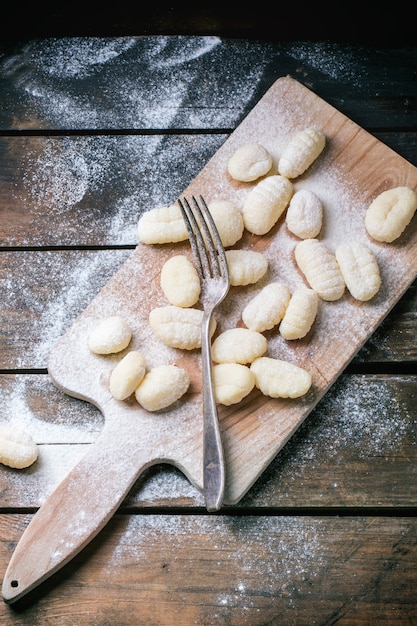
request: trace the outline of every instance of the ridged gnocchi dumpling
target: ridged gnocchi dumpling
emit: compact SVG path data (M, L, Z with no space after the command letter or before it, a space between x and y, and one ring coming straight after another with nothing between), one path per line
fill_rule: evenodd
M165 262L161 270L160 277L161 288L170 304L181 307L191 307L198 301L201 291L200 279L197 270L189 259L184 255L174 255Z
M298 132L290 141L284 150L278 162L278 170L279 174L288 178L292 179L297 177L304 173L317 158L323 150L325 146L326 140L325 134L319 129L313 127L309 127Z
M346 243L339 244L335 252L336 257L342 272L347 287L352 296L356 299L362 301L368 301L378 292L381 285L381 278L379 268L375 257L373 253L366 245L359 242Z
M286 177L278 175L273 175L265 178L256 184L249 193L246 198L243 205L243 218L245 228L250 232L257 235L263 235L270 231L279 219L289 203L293 193L293 185Z
M173 243L188 240L188 232L178 203L169 206L159 207L151 209L145 212L140 218L137 225L137 234L140 242L147 244L156 244Z
M406 186L398 186L398 187L386 190L376 197L367 209L365 217L365 226L368 233L375 241L390 243L400 236L412 219L417 208L417 193L412 189Z
M304 275L311 288L314 289L323 300L334 301L338 299L343 295L346 285L340 268L335 256L322 241L314 239L306 239L298 243L295 248L295 259L298 266Z
M227 168L230 176L236 180L247 182L255 180L267 174L272 167L273 161L271 154L259 143L247 143L238 148L234 153L229 160Z
M145 358L141 352L132 350L125 355L117 364L111 373L109 383L110 392L115 399L120 400L125 400L133 393L144 377L146 372L146 365Z
M264 395L275 398L297 398L307 393L311 387L312 381L311 375L304 369L292 363L275 358L262 356L251 363L250 368L255 377L255 385Z
M157 307L151 310L149 314L149 323L154 333L161 342L170 347L188 350L192 350L197 348L201 348L201 329L202 325L203 311L195 308L184 308L171 305ZM216 320L212 318L211 334L214 334L217 325Z
M128 346L131 340L132 333L129 324L121 317L117 315L110 316L102 320L91 332L88 338L88 345L91 351L96 354L111 354L120 352Z
M253 250L237 249L226 250L225 254L228 267L229 275L230 285L235 286L243 286L255 283L259 280L266 274L268 267L268 261L265 255L259 252Z
M212 201L208 206L210 212L213 218L221 240L224 247L230 247L239 241L243 235L244 227L243 218L242 214L235 204L229 201L219 201Z
M151 412L161 410L171 405L182 397L186 392L190 384L190 379L188 373L182 368L173 364L168 364L155 367L148 371L140 384L135 391L135 398L142 407Z
M255 385L255 378L253 372L245 365L237 363L223 363L213 366L213 378L215 398L218 403L228 406L239 402L251 392Z
M242 312L242 319L247 328L260 332L271 329L279 323L284 315L290 299L290 290L285 284L277 282L273 282L268 284L248 302Z
M310 330L315 320L318 309L318 297L317 292L306 287L300 287L294 291L287 307L279 328L280 334L287 340L294 340L304 338Z
M6 424L0 424L0 463L15 469L22 469L30 466L38 459L38 447L30 434L22 428Z
M226 330L217 336L212 345L212 359L217 363L238 363L243 364L250 363L256 358L264 354L267 348L267 340L261 333L244 328L239 327Z
M316 238L321 231L323 218L323 206L321 200L315 193L308 189L300 189L294 193L289 204L286 215L286 223L288 230L301 239Z

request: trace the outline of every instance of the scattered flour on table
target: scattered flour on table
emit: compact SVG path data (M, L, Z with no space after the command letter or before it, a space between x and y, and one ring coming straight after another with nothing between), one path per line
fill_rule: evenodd
M396 396L396 387L391 385L386 378L375 376L370 380L368 376L352 375L340 377L322 399L312 414L308 417L294 437L282 450L279 457L285 462L286 472L295 477L304 473L307 466L309 472L314 470L315 463L322 464L324 456L336 463L345 463L344 448L359 459L364 459L376 456L389 456L394 452L400 450L404 441L410 442L410 436L415 430L415 417ZM404 383L410 386L410 394L414 391L415 379L411 377ZM411 440L416 445L417 440Z
M320 440L326 438L326 452L336 458L339 450L343 448L354 449L359 458L365 458L370 456L387 454L399 448L403 440L412 432L414 421L414 416L410 414L396 396L395 387L390 386L389 380L377 377L371 380L365 376L354 376L350 378L343 378L336 382L334 390L323 398L320 413L324 417L320 430L314 429ZM408 382L414 383L411 377Z
M25 368L29 362L33 367L46 368L48 356L52 348L100 289L115 272L131 251L98 251L94 253L81 254L76 252L59 256L63 263L57 268L55 252L45 252L41 254L24 253L23 261L28 263L27 270L21 273L22 284L14 282L7 286L12 298L14 291L17 298L23 298L26 307L32 312L34 320L34 338L28 337L26 353L22 355L23 362L16 366ZM5 421L15 422L28 430L37 442L46 443L68 439L73 442L86 441L86 434L96 433L101 426L101 414L92 406L65 396L66 406L66 419L64 423L58 414L53 422L36 413L36 401L30 407L27 401L39 394L48 393L48 386L52 384L49 379L36 381L36 377L23 376L17 377L11 393L6 394L2 400L0 413ZM63 289L57 290L54 298L48 297L45 301L40 290L32 290L26 279L29 274L47 277L52 267L54 272L60 271L58 283ZM52 275L50 282L54 285L57 277Z
M208 580L221 568L225 559L232 562L236 577L230 580L230 589L219 591L217 602L219 607L239 604L243 601L251 602L249 592L254 569L263 576L263 588L266 593L287 595L288 599L297 594L297 588L307 580L312 582L326 565L327 557L325 547L326 523L318 519L281 517L221 516L214 518L207 516L140 515L131 517L123 522L123 532L107 564L109 577L114 575L114 567L129 562L134 566L140 566L141 559L148 557L150 544L154 546L153 556L156 563L166 562L166 541L170 546L170 561L178 561L178 567L184 567L190 560L189 577L193 578L192 558L195 549L201 556L203 549L207 551L206 575ZM202 547L201 536L207 536L206 548ZM211 586L216 587L215 578ZM240 549L242 545L246 546L245 550ZM262 542L262 551L258 548Z
M327 42L297 42L286 50L290 56L321 72L335 80L348 82L354 86L361 86L367 78L365 63L361 66L358 62L357 50L354 55L352 48L348 46ZM365 48L362 54L366 54Z
M194 177L216 151L224 139L225 135L205 135L194 138L187 136L165 138L156 136L62 137L45 138L41 144L32 140L21 153L21 166L23 170L23 188L15 191L17 202L23 205L29 201L34 222L38 226L27 232L27 245L43 245L52 243L61 244L80 244L80 231L85 233L87 243L91 243L90 231L100 243L114 245L136 245L138 241L136 231L138 218L147 209L172 203L183 190L180 185ZM56 225L48 239L44 235L46 219L50 227ZM22 244L20 231L18 245ZM114 188L120 191L113 194Z
M175 36L161 37L70 38L35 40L29 42L11 58L5 59L0 68L7 76L13 78L23 97L31 99L39 109L39 118L49 125L67 128L169 128L177 123L183 127L202 123L203 115L205 124L219 126L219 115L225 118L220 125L226 127L236 122L247 100L254 94L270 54L269 47L252 42L238 48L214 36L193 37ZM207 103L200 109L187 107L188 99L194 99L197 92L200 104ZM218 98L229 106L216 107L210 120L210 109ZM220 64L227 75L219 80L217 68ZM89 91L91 75L95 81L95 92ZM236 72L236 63L242 67L242 72ZM114 98L114 93L123 94L123 98ZM230 106L230 102L235 102L237 106Z

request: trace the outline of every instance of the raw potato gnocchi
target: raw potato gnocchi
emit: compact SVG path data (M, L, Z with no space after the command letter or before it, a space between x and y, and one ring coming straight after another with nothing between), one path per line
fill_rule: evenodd
M170 304L181 307L191 307L198 301L201 290L200 280L197 270L188 258L184 255L175 255L166 261L162 268L160 276L160 283L163 291Z
M247 328L259 332L271 329L279 323L284 315L290 299L290 289L283 283L274 282L268 284L257 294L250 300L243 310L242 315L242 319Z
M243 235L244 227L242 212L232 202L226 201L213 201L208 206L209 210L213 218L224 248L229 247L238 242Z
M255 283L259 280L266 274L268 267L268 260L264 254L252 250L234 249L225 252L229 273L230 286L244 286Z
M265 353L267 349L267 340L261 333L244 328L232 328L225 331L217 336L212 345L212 359L217 363L238 363L242 364L251 363L252 361Z
M279 174L291 179L298 177L306 171L318 157L325 147L326 139L324 133L320 130L313 127L309 127L298 132L291 140L284 150L278 162L278 170Z
M265 395L275 398L297 398L307 393L310 389L312 382L311 375L304 369L291 363L281 360L268 357L260 357L252 362L250 369L254 374L256 387Z
M314 289L323 300L334 301L338 299L343 295L346 285L338 263L335 256L326 246L323 242L313 238L314 239L306 239L298 243L295 248L295 257L297 265L303 273L312 289Z
M151 310L149 316L149 322L151 327L155 334L161 342L170 347L188 350L192 350L197 348L201 348L201 331L203 311L195 308L185 308L168 305L169 306L158 307ZM213 317L212 321L211 334L214 334L216 327L216 321Z
M174 204L166 207L160 207L151 209L145 212L138 221L137 230L139 241L146 244L159 244L180 242L188 239L188 232L179 205Z
M21 469L26 468L33 464L38 459L38 449L37 445L29 433L18 427L7 424L0 425L0 463L15 469Z
M318 309L318 296L315 290L304 287L300 287L293 292L283 318L279 327L279 331L282 337L287 340L295 340L305 337L310 330L315 320Z
M228 406L238 403L251 392L255 385L255 378L253 372L245 365L234 363L221 363L213 366L213 378L215 398L218 403Z
M118 363L111 373L109 383L110 392L115 399L120 400L124 400L133 394L133 393L144 377L146 372L146 366L145 357L138 351L131 351L124 356Z
M379 268L375 257L371 250L364 244L357 242L340 244L336 250L335 255L340 267L347 287L352 296L356 299L362 301L368 301L378 292L381 285L381 280Z
M243 218L245 228L250 232L257 235L263 235L270 231L272 227L276 224L282 214L287 207L293 194L293 185L286 177L278 175L272 175L262 180L255 185L249 193L246 198L243 205Z
M323 206L321 201L315 193L307 189L300 189L294 193L289 204L286 215L286 223L288 230L301 239L314 238L318 236L322 228L323 214Z
M188 389L190 383L190 379L187 372L182 368L172 364L156 366L147 373L135 391L135 397L139 404L148 411L157 411L166 408L181 398Z
M248 143L243 145L234 152L228 163L227 169L231 177L238 181L249 182L255 180L267 174L272 167L273 161L271 154L259 143Z
M417 193L412 189L406 186L399 186L383 192L376 197L367 209L365 217L365 226L368 233L375 241L390 243L397 239L403 232L412 219L417 208Z
M127 347L131 340L131 329L125 320L119 316L111 316L104 319L93 329L88 338L88 345L91 351L96 354L107 354L118 353Z

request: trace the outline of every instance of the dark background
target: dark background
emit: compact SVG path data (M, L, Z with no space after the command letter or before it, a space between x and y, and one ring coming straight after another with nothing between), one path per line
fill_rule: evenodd
M206 0L206 6L199 0L191 4L178 2L164 2L152 0L128 2L117 1L106 4L91 2L44 3L40 2L3 4L2 17L0 21L1 44L39 37L87 36L106 36L175 34L196 35L217 35L225 37L284 41L315 41L324 40L385 47L415 45L416 30L413 4L391 3L389 7L382 8L380 3L371 2L302 2L292 1L267 3L251 0L247 4L225 2L217 4Z

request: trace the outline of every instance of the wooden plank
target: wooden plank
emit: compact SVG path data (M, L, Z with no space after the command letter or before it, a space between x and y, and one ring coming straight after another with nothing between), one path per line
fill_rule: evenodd
M3 252L0 256L0 298L3 304L0 314L0 370L46 368L49 350L88 305L133 251L120 249L92 251L80 250L50 251L29 251ZM414 282L355 358L354 364L375 362L390 363L413 362L417 361L417 318L415 313L417 304L417 284Z
M42 626L46 623L81 626L102 623L130 625L187 626L191 624L241 624L253 626L269 623L305 625L336 623L348 626L382 623L392 626L414 623L417 619L417 602L416 598L417 520L411 517L329 517L133 515L116 515L97 539L73 562L15 607L0 603L0 622L6 626ZM4 569L23 530L30 520L30 515L0 515L0 570Z
M0 244L7 246L112 246L137 244L136 225L141 214L147 209L173 203L182 192L226 140L228 135L221 133L213 135L149 136L48 137L0 137ZM378 133L380 140L417 165L417 133Z
M190 136L162 136L36 137L9 137L0 139L0 199L1 203L0 244L8 246L58 246L137 245L136 225L140 215L148 209L173 203L226 139L225 134Z
M303 41L297 35L297 41L236 41L215 37L162 37L86 38L35 40L18 43L6 50L0 64L0 128L21 130L44 129L166 129L171 128L204 129L235 128L258 100L279 77L290 75L317 93L361 126L379 128L411 128L416 126L417 110L416 87L414 74L417 52L414 47L378 49L343 44L335 45L325 41Z
M328 392L299 430L272 462L239 505L238 509L273 508L280 510L284 508L373 507L417 507L417 483L411 479L417 466L417 448L414 403L416 376L398 376L344 375ZM0 509L38 508L87 451L88 446L95 441L103 427L103 417L96 407L60 393L45 376L4 376L0 377L0 394L3 399L0 409L0 421L11 421L27 429L39 445L39 461L26 470L14 470L1 466L2 488L0 495ZM200 493L180 471L165 465L151 467L135 483L123 505L123 509L158 507L204 507L204 502Z
M45 368L47 364L47 356L53 344L65 331L131 253L131 250L123 250L76 251L18 252L3 252L0 256L0 290L1 296L6 304L1 310L0 342L3 350L0 359L0 369L30 368Z

